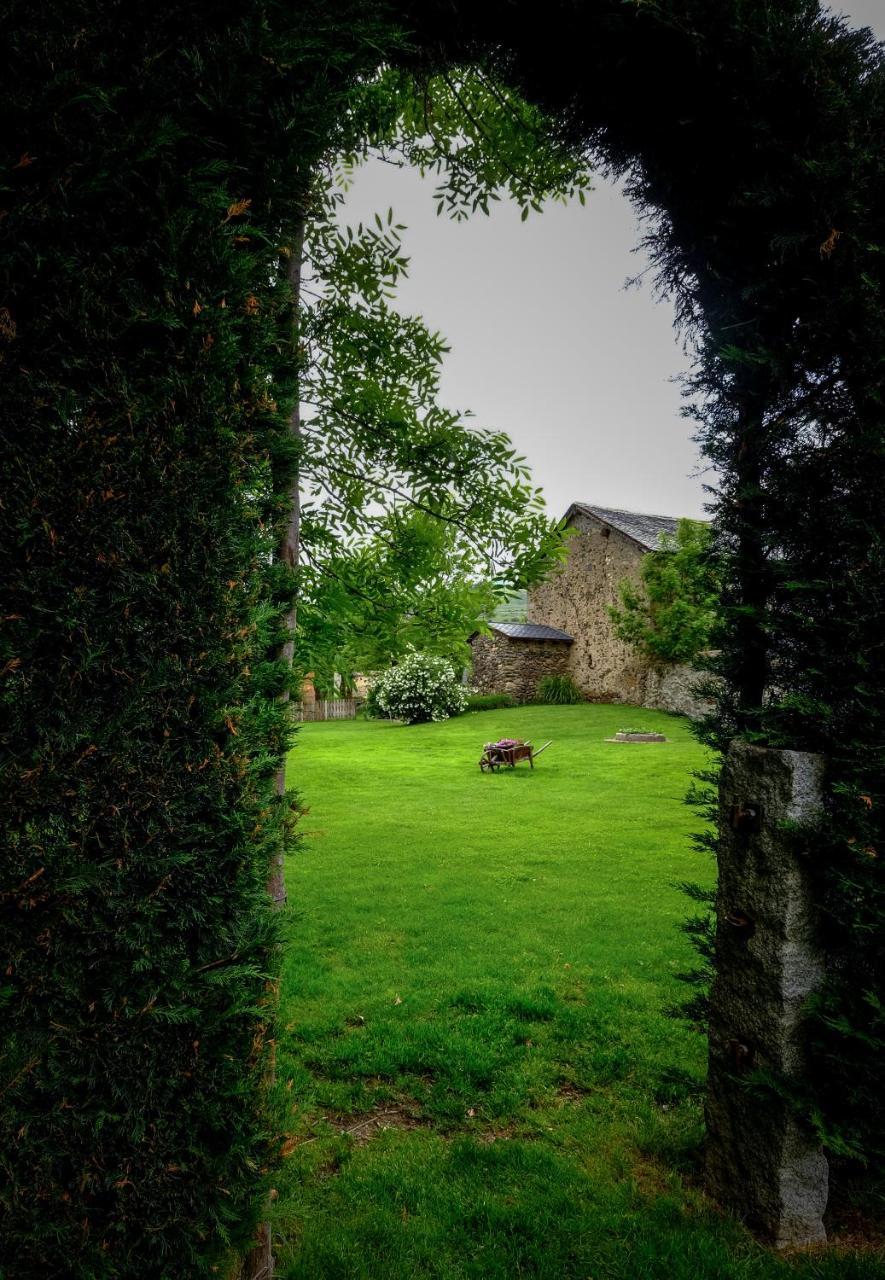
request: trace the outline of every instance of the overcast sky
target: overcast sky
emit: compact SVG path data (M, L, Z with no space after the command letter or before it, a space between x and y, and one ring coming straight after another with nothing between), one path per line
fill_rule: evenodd
M686 368L668 304L654 302L648 286L624 290L624 281L642 271L644 259L632 251L640 235L628 201L612 186L598 179L585 207L552 205L522 224L517 207L501 203L488 218L479 214L459 225L435 216L431 179L375 161L362 168L348 197L346 217L354 223L392 205L397 219L408 227L403 240L411 261L409 278L400 285L398 307L421 316L450 341L441 383L444 403L473 411L478 424L506 430L528 461L554 515L576 500L667 515L703 515L705 478L688 421L680 416L680 391L673 378ZM857 25L869 25L885 40L885 0L852 0L833 6Z

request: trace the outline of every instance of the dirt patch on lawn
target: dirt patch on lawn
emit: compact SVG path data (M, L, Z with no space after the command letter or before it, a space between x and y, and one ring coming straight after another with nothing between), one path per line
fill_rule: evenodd
M674 1171L657 1159L642 1153L635 1153L629 1175L641 1197L645 1199L655 1199L661 1196L674 1193L673 1177Z
M325 1116L326 1121L341 1135L349 1137L356 1145L363 1145L389 1130L412 1130L432 1127L432 1122L426 1117L422 1115L416 1103L410 1101L390 1102L380 1105L367 1114L356 1116Z
M363 1145L389 1130L409 1131L422 1129L435 1131L438 1138L448 1142L457 1137L469 1137L483 1145L509 1140L516 1135L516 1127L507 1125L479 1131L471 1127L452 1130L440 1130L432 1119L422 1114L416 1103L411 1100L380 1105L370 1113L360 1116L325 1117L339 1134L347 1136L357 1145Z
M496 1142L509 1141L517 1136L517 1131L516 1126L505 1126L505 1127L478 1132L468 1131L468 1136L472 1138L482 1145L490 1145ZM525 1141L525 1135L521 1135Z
M879 1215L873 1216L858 1209L837 1207L832 1214L832 1218L828 1225L828 1243L830 1247L846 1251L860 1253L869 1253L885 1256L885 1223Z
M585 1087L571 1081L561 1081L556 1088L556 1095L558 1102L562 1105L575 1105L581 1103L595 1091L591 1088Z

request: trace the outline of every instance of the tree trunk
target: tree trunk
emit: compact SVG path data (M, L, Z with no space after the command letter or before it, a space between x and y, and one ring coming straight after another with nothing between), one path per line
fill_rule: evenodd
M239 1280L271 1280L275 1273L275 1263L270 1222L266 1221L261 1224L253 1247L244 1258L239 1274ZM276 551L276 559L289 565L293 570L297 568L300 552L300 476L297 467L289 491L289 519ZM298 221L292 243L288 274L293 297L293 342L294 360L299 361L299 321L302 265L306 220L302 215ZM268 892L275 908L280 909L287 901L284 868L284 854L282 848L274 855L268 879ZM298 601L294 601L286 617L287 636L279 655L291 669L294 656ZM296 395L289 421L289 433L296 442L301 441L301 424L300 401L296 384ZM283 797L286 789L286 761L284 757L277 772L275 783L277 796ZM273 1083L275 1075L275 1054L272 1046L269 1064L269 1082ZM290 696L288 689L281 696L282 701L289 702Z
M293 570L297 569L300 552L300 476L297 468L291 483L288 523L276 551L276 559L289 565ZM306 220L303 216L298 220L291 250L288 275L293 297L293 343L295 360L299 361L299 319L303 254ZM268 883L268 891L275 906L280 907L285 904L287 898L284 874L284 856L281 849L274 857ZM286 618L287 638L279 654L291 669L294 656L297 615L297 602L293 602ZM301 421L300 398L296 386L296 396L289 422L290 435L298 443L301 439ZM282 798L286 789L286 759L281 762L276 777L276 794ZM289 690L282 695L283 701L289 702Z

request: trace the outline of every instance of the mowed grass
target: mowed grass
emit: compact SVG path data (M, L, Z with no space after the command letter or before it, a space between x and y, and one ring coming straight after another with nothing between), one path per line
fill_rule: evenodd
M280 1274L290 1280L396 1280L537 1277L553 1280L815 1277L852 1280L883 1274L873 1259L843 1251L779 1258L758 1247L739 1226L718 1214L699 1191L704 1043L664 1011L686 993L676 974L694 963L679 925L691 906L675 886L684 879L711 881L713 868L690 847L696 818L682 801L693 770L704 763L684 721L644 710L584 705L475 713L438 725L349 722L305 725L291 759L291 777L305 803L304 846L288 866L292 924L284 971L278 1069L291 1099L275 1226L281 1245ZM555 741L535 767L482 775L477 766L482 744L502 735ZM637 722L668 734L667 744L611 744L604 738Z

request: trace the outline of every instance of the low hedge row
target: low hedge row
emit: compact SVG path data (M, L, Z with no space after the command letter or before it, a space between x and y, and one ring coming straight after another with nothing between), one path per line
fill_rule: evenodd
M516 701L511 695L504 693L478 693L469 695L467 707L467 711L485 711L516 706Z

